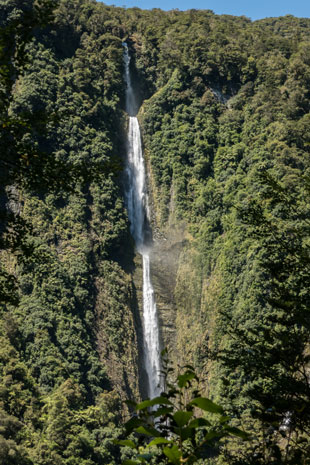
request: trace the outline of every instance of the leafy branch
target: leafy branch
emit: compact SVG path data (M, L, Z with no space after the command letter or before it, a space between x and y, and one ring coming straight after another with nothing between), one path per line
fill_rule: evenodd
M126 436L131 438L115 441L115 444L132 449L134 453L134 458L123 461L123 465L134 465L148 463L161 463L177 465L185 464L190 465L196 463L200 459L216 455L219 441L223 438L232 435L247 441L249 435L243 431L230 425L230 418L224 414L223 408L201 394L200 387L200 381L192 366L187 365L182 369L180 374L175 374L167 359L167 350L162 353L164 360L163 376L167 382L168 375L174 377L173 381L166 383L166 392L162 392L160 396L139 403L128 401L129 405L133 408L134 413L130 420L125 423Z

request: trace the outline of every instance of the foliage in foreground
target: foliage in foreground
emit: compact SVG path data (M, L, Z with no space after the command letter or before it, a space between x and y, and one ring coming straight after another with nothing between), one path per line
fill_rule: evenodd
M179 374L175 374L165 358L163 373L164 379L175 377L172 382L167 382L165 391L159 396L139 403L129 402L135 413L125 425L127 435L135 433L132 439L118 440L114 442L125 448L131 448L134 452L134 458L123 461L123 465L136 465L140 463L155 463L180 465L185 463L189 465L196 463L201 459L206 459L216 455L220 444L220 440L230 435L238 437L244 440L249 438L247 433L231 425L231 418L225 415L222 407L216 404L211 400L201 395L199 379L193 367L189 365L185 366ZM162 355L167 355L166 349Z

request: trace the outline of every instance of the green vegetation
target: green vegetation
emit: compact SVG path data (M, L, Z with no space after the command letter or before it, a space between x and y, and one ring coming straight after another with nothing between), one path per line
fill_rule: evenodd
M120 402L126 391L137 395L137 353L135 338L131 279L120 262L130 261L131 250L122 251L123 243L128 241L128 227L119 180L121 144L118 135L123 119L119 103L123 87L122 76L122 52L120 39L102 26L96 31L96 25L109 21L111 11L87 2L24 2L4 1L1 5L3 67L2 84L6 97L1 106L1 132L3 151L1 157L2 251L0 399L1 423L1 464L85 464L117 462L118 450L111 442L118 434L118 425L124 412ZM125 323L121 339L133 341L130 347L118 344L116 334L123 314ZM129 364L127 374L122 373L125 362ZM52 15L46 18L46 7ZM122 357L123 363L113 361Z
M310 338L309 297L310 274L309 235L310 60L309 55L310 20L288 16L252 22L245 17L217 16L208 10L188 12L113 8L91 0L0 0L0 138L1 142L0 171L1 258L0 281L0 462L6 465L88 465L121 463L122 457L113 440L121 435L120 426L128 412L121 401L129 396L139 400L139 321L134 250L123 200L122 173L125 128L122 41L126 39L132 56L131 69L137 94L142 103L139 115L149 171L154 227L163 236L180 229L183 239L173 299L177 309L173 360L190 363L203 381L202 395L223 406L234 427L250 432L252 440L241 444L231 435L208 461L213 465L309 464L310 447L309 342ZM192 412L187 403L184 412Z
M140 403L130 402L130 405L134 407L135 414L125 424L126 434L137 433L135 439L116 440L115 443L125 448L131 448L134 452L134 459L125 460L122 465L136 465L140 463L156 463L180 465L184 463L190 464L199 463L203 460L216 456L220 440L231 435L238 437L244 440L250 439L248 434L230 425L230 418L224 415L222 407L216 404L209 399L200 395L200 381L192 366L188 365L179 371L172 382L168 381L172 376L173 369L169 364L167 357L167 349L162 354L164 367L162 374L165 381L165 391L157 398L144 400ZM207 413L209 419L204 418Z
M208 390L227 410L238 424L253 432L254 439L241 448L232 441L218 462L231 464L308 463L309 451L309 341L310 331L308 291L309 274L308 225L309 220L308 135L310 62L306 49L308 45L309 21L287 17L250 23L246 18L218 17L209 12L190 11L183 13L170 11L163 20L166 32L152 30L152 40L148 42L150 30L142 23L133 36L137 71L148 76L150 98L144 102L140 115L144 133L144 141L152 176L152 191L157 223L167 234L181 223L185 224L189 239L180 258L175 295L177 311L177 357L190 358L198 370L208 375Z

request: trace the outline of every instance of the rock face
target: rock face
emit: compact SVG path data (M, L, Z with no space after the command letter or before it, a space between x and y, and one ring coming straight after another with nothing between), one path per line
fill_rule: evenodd
M160 336L162 349L167 348L170 352L169 358L173 361L177 361L178 357L177 346L177 331L176 327L177 311L175 292L177 282L177 278L182 252L186 243L186 226L175 218L174 194L172 188L170 193L169 216L163 227L160 213L157 208L155 186L154 180L152 176L152 167L146 155L148 193L149 209L149 215L153 238L153 246L151 254L151 278L155 292L156 302L159 318Z
M21 209L20 196L16 186L12 185L8 186L6 190L7 200L6 206L7 210L15 215L20 215Z
M176 227L176 222L172 220L173 214L173 208L171 208L171 217L167 227L165 229L158 227L156 220L156 208L150 186L149 193L150 219L153 237L153 247L150 255L151 263L151 278L155 293L156 302L159 319L160 337L161 349L168 348L171 354L169 358L174 362L178 360L176 323L177 317L177 308L175 296L175 291L182 252L186 243L185 232L185 225L179 223ZM140 390L142 397L146 397L146 374L143 367L142 329L143 313L142 303L143 301L142 289L143 283L141 256L137 253L134 260L133 280L136 296L136 302L138 322L136 326L137 330L137 338L140 344L139 351ZM151 185L150 172L148 172L148 185Z
M134 269L132 273L135 296L133 303L134 307L133 309L135 317L135 323L137 338L138 361L139 383L139 388L142 399L146 398L148 394L147 389L147 383L148 385L147 376L145 370L143 343L143 275L143 271L142 258L140 254L136 253L134 260Z
M177 310L175 300L175 290L180 256L185 243L184 232L181 229L168 232L166 237L161 233L160 238L154 239L154 245L151 254L151 276L152 282L155 292L156 302L159 318L161 349L166 348L170 349L173 354L173 359L176 359L176 349L177 345L176 336L176 326ZM135 315L136 320L135 325L137 336L137 345L139 365L138 369L140 381L139 385L142 398L147 397L147 381L143 360L143 340L142 331L143 311L142 304L143 300L142 289L143 284L142 273L142 261L141 256L137 253L134 260L134 269L132 274L135 294L132 309Z
M179 259L184 243L184 238L183 231L180 230L176 231L170 231L166 238L161 238L155 241L151 257L151 268L153 285L155 290L156 300L161 331L161 337L162 347L175 350L176 344L176 333L175 329L176 313L175 296L174 296Z

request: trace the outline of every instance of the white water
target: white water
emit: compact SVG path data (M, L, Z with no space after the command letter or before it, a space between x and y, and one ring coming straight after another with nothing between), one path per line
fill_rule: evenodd
M136 116L137 112L137 107L131 81L129 67L130 59L127 44L124 43L125 80L127 85L126 92L126 110L129 116L129 122L127 140L128 145L127 152L127 166L126 170L128 179L128 186L126 192L126 199L131 232L135 240L137 251L142 255L143 269L143 328L144 342L143 340L145 370L148 377L148 396L152 398L159 395L161 391L161 383L160 372L161 368L160 359L160 351L158 321L154 290L152 285L150 271L150 259L149 248L147 244L147 223L148 201L146 185L146 176L141 139L139 124Z

